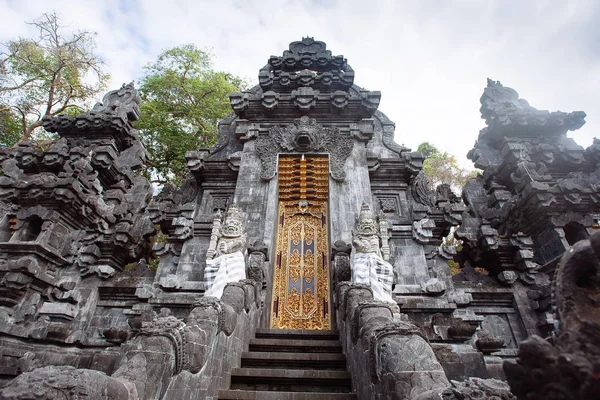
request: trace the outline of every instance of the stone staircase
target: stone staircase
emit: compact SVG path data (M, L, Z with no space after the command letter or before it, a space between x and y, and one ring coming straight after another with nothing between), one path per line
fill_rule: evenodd
M258 329L255 336L249 343L249 351L242 353L241 368L232 368L230 389L219 391L219 399L300 400L338 400L357 400L356 394L352 394L350 373L346 370L346 359L342 351L342 344L337 331Z

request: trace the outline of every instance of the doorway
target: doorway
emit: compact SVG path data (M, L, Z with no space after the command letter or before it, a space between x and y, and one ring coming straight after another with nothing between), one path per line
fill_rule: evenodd
M330 289L328 216L329 174L328 155L279 155L278 217L277 222L276 244L270 328L314 330L331 330L331 296Z

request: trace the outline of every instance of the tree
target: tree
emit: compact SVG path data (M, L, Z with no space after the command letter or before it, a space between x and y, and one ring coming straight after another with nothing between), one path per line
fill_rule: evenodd
M20 122L17 117L13 114L9 108L4 105L0 104L0 146L11 146L18 142L22 135L22 128Z
M142 100L141 117L136 126L146 144L150 155L148 175L154 183L180 182L187 170L184 156L187 151L208 147L216 142L218 122L231 111L228 95L232 92L240 91L245 84L242 79L228 73L213 70L211 55L191 44L170 48L160 54L156 62L144 66L146 74L139 82L139 90Z
M41 127L43 117L67 113L77 113L82 111L82 107L102 90L109 77L102 70L103 62L94 54L95 34L88 31L77 31L65 37L58 17L55 13L43 14L41 18L30 23L38 29L37 38L19 38L2 45L5 50L0 53L0 103L3 117L19 121L20 131L19 140L24 141L31 139L37 128ZM15 143L2 143L8 145Z
M425 174L429 180L431 189L435 188L442 183L446 183L450 185L454 191L460 191L468 179L475 176L476 172L463 169L459 166L455 157L446 152L442 152L434 145L427 142L423 142L418 146L417 150L423 153L426 158L424 162L424 169Z

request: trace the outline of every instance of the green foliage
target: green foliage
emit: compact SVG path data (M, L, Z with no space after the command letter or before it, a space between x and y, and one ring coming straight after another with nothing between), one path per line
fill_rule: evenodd
M418 146L417 151L422 152L423 154L426 158L432 156L430 155L436 154L439 152L437 148L433 145L428 142L423 142Z
M22 128L21 124L16 115L13 114L9 108L1 104L0 105L0 146L12 146L16 144L21 137L22 133Z
M433 189L439 185L445 183L450 185L454 191L460 192L463 186L468 179L476 175L476 171L469 171L460 167L455 157L446 152L442 152L434 145L427 142L422 142L416 150L421 152L427 157L424 162L423 170L429 180L431 189Z
M210 54L199 49L191 44L169 49L160 54L156 62L144 66L146 74L139 82L139 91L142 98L141 117L136 126L147 146L150 156L150 167L147 174L155 183L180 182L187 170L184 155L188 151L209 147L216 142L218 122L231 112L228 94L239 90L246 83L240 78L224 72L213 71Z
M460 268L461 270L460 264L452 260L449 260L448 263L451 275L454 276L460 273Z
M163 233L159 225L155 225L155 228L157 233L152 237L151 238L151 244L154 245L154 243L167 243L168 241L168 235ZM160 259L160 257L155 257L157 258L152 258L148 264L148 268L155 272L157 271L159 265Z
M94 53L95 42L94 34L88 31L78 31L69 36L64 36L57 14L43 14L40 19L30 23L38 29L38 36L34 38L19 38L2 45L4 49L0 56L0 105L9 110L19 123L21 129L20 140L29 140L41 125L43 116L52 116L65 113L84 105L102 90L109 77L102 70L103 63Z

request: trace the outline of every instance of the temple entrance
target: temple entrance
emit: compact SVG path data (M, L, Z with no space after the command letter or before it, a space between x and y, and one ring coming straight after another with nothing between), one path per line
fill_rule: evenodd
M331 329L331 321L328 223L328 188L329 172L328 157L324 155L279 155L279 188L276 255L273 277L273 289L270 327L274 328L287 329L313 329L326 330Z

